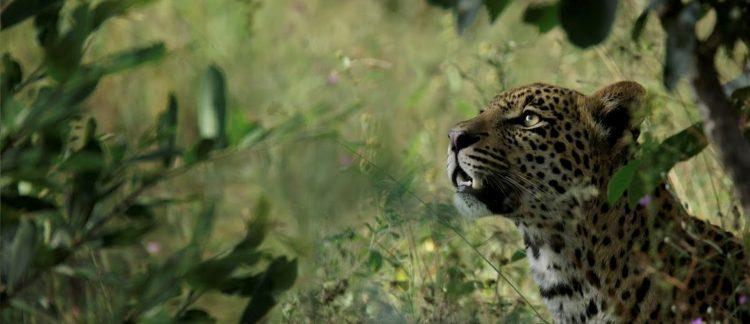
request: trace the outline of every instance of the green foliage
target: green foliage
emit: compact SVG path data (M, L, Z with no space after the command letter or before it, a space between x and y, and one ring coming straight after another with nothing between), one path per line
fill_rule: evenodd
M426 0L429 4L443 8L452 10L455 16L457 33L461 34L474 22L479 11L484 7L488 12L491 22L494 22L504 10L510 2L510 0Z
M205 292L212 291L241 296L249 301L242 323L259 322L277 302L277 297L293 285L297 275L297 260L260 251L260 247L268 230L269 203L261 198L245 232L246 236L225 256L203 259L203 249L211 237L218 197L204 198L194 224L190 241L162 262L151 263L145 268L122 269L96 264L115 251L139 251L147 235L163 223L161 209L177 202L166 200L156 203L145 198L144 194L158 184L195 168L216 154L229 154L232 148L227 141L225 77L218 66L212 65L205 74L200 100L198 122L202 138L185 154L177 141L179 111L176 96L170 93L166 108L138 145L132 146L116 141L101 132L94 118L82 119L87 100L104 77L160 60L166 55L166 47L161 43L128 49L84 63L87 42L108 19L124 14L129 8L149 1L102 1L94 5L78 2L68 14L62 12L64 1L15 1L5 5L2 12L3 32L26 19L33 19L44 58L40 68L28 76L23 74L23 66L8 53L3 54L0 89L2 93L2 130L0 134L1 165L2 261L0 265L3 290L0 299L3 322L16 322L43 318L52 322L64 321L63 316L83 310L89 320L104 322L163 322L205 323L214 321L210 313L194 305ZM51 294L47 287L70 287L92 293L100 286L107 286L113 297L73 303L62 295ZM247 137L262 127L234 129L236 137ZM59 26L63 19L71 23L64 31ZM106 304L102 313L97 303ZM178 309L168 305L180 303Z
M686 160L700 153L708 144L702 130L702 123L697 123L666 139L657 145L646 143L636 157L617 171L609 182L607 197L610 204L616 202L627 189L628 193L628 204L634 206L646 195L653 191L659 183L663 181L666 174L678 163Z
M585 48L595 45L603 41L609 34L615 18L618 2L614 0L598 1L574 0L561 0L557 2L545 2L539 3L535 2L528 5L523 15L523 21L536 26L541 33L545 33L560 25L566 33L570 42L578 47ZM491 23L495 22L506 7L510 4L510 0L487 0L483 1L461 0L446 1L428 0L430 4L447 9L452 9L456 16L458 34L462 34L475 19L477 13L481 8L483 3L487 11Z
M559 6L557 3L531 5L524 10L523 21L537 27L541 33L546 33L555 27L559 22L558 14Z
M223 72L216 66L212 66L205 72L201 90L198 116L200 133L203 139L213 141L215 146L219 148L226 145L226 92Z
M510 0L483 0L484 5L485 5L488 12L490 18L490 22L494 22L500 15L510 3Z
M568 36L568 40L573 44L579 47L584 48L592 46L604 41L609 34L615 19L615 15L619 1L615 0L561 0L560 3L559 15L561 26L565 31Z
M0 234L5 249L11 247L21 221L32 225L35 239L27 269L49 269L8 301L2 322L74 322L223 323L262 317L270 322L478 322L539 323L548 317L527 272L524 249L510 223L488 219L460 228L441 161L446 143L444 131L455 122L471 116L497 92L516 85L542 80L589 92L617 77L638 78L661 69L663 35L652 27L656 14L645 15L639 43L631 42L619 27L595 51L576 51L553 35L541 35L518 20L529 4L519 1L469 1L462 17L464 37L459 39L447 19L458 19L454 1L427 0L451 9L450 14L426 8L418 1L222 1L200 3L176 1L160 2L104 23L84 41L81 64L93 78L83 78L83 68L73 72L62 92L44 64L44 50L30 45L56 43L75 21L71 14L81 2L95 9L100 1L56 1L11 27L2 16L2 58L0 135L4 138L23 129L35 143L44 143L18 158L3 150L2 168L14 169L26 180L3 188ZM709 153L707 166L701 157L682 164L674 172L695 212L717 220L713 211L731 206L730 185ZM78 230L69 230L67 214L73 175L99 172L97 200L87 224L95 225L117 207L119 216L109 218L86 243L72 249ZM664 101L646 128L658 137L695 122L694 107L672 94L639 79ZM200 111L205 106L214 119L224 105L225 146L201 136ZM96 117L91 149L101 148L103 160L80 154L84 137L75 127L89 122L80 115ZM617 25L627 24L640 4L622 3ZM291 291L275 291L285 287L296 268L299 279ZM557 11L550 11L549 31L561 23ZM471 26L484 19L484 9L494 28ZM29 106L44 112L26 120ZM87 207L85 196L79 196L76 209ZM142 67L140 56L157 63ZM14 6L35 4L28 0L11 2ZM45 154L61 145L61 154ZM215 75L227 76L219 87ZM72 132L77 138L71 146L67 140ZM254 299L249 292L264 290Z

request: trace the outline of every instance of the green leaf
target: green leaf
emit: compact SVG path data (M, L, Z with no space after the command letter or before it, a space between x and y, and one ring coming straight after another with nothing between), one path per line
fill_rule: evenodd
M427 3L431 5L439 7L445 9L449 9L455 7L458 1L459 0L427 0Z
M520 250L516 250L511 257L510 262L515 262L522 259L526 258L526 251L522 249L518 249Z
M631 31L631 39L636 42L638 42L645 28L645 26L649 17L650 10L644 10L639 16L634 23L633 27Z
M702 123L696 123L689 127L663 141L656 148L644 150L640 158L641 162L640 167L628 189L629 196L628 202L631 206L635 206L641 198L652 191L662 181L664 176L678 163L686 160L698 154L707 146L708 142L703 132L703 128Z
M8 291L12 292L19 280L27 274L27 270L34 257L36 228L33 223L29 221L22 221L19 226L16 232L10 247L10 256L7 261L9 264L7 282L7 286Z
M560 0L560 6L559 17L561 25L566 32L568 38L571 43L579 47L584 48L600 43L608 36L615 18L618 2L617 0Z
M98 198L98 182L102 174L106 164L102 146L99 140L96 136L96 124L93 119L89 119L86 125L84 137L84 144L82 148L71 155L69 159L64 162L65 169L73 171L72 188L68 202L67 211L73 226L80 226L85 224L90 217Z
M80 4L73 9L71 14L72 22L67 32L63 35L58 36L53 40L43 44L46 65L48 74L61 83L70 79L79 70L84 51L84 44L93 30L92 22L92 17L87 4Z
M500 15L505 9L510 2L510 0L482 0L488 12L490 18L490 22L493 23Z
M66 247L59 246L54 248L47 246L43 246L37 250L33 261L34 267L41 269L45 269L49 267L57 265L64 261L68 257L72 254L72 251Z
M375 250L371 250L369 256L368 262L368 266L371 272L374 273L378 271L382 268L383 262L383 258L381 254L377 251Z
M185 161L188 165L196 163L204 160L208 158L212 149L215 145L215 139L202 139L197 143L195 144L185 157Z
M285 291L289 289L293 286L297 276L298 267L297 266L297 260L295 259L290 260L283 256L277 258L271 263L266 271L267 275L272 280L272 292L277 293Z
M129 293L132 299L137 302L130 309L129 313L131 317L125 320L133 320L149 310L180 294L182 278L185 274L193 265L198 257L198 253L192 247L188 246L169 257L163 264L156 266L151 266L148 271L139 278L137 278Z
M186 312L176 319L176 323L183 324L208 324L217 322L207 311L201 309L193 308L186 311Z
M194 267L186 274L185 279L188 284L195 289L220 289L224 287L224 283L236 268L243 264L235 256L231 255L223 258L208 260L201 262Z
M549 4L539 4L529 5L525 10L523 16L523 21L526 23L531 24L537 27L540 33L545 33L549 31L559 24L558 17L559 6L558 3L553 3Z
M50 7L63 2L62 0L16 0L6 5L0 14L0 30L4 30L13 26L27 19L39 14Z
M290 288L293 284L297 275L297 264L296 260L289 260L285 257L280 257L275 259L264 273L262 280L258 283L254 293L250 301L243 312L240 323L255 323L263 319L276 303L275 295Z
M103 74L110 74L136 67L145 63L160 60L166 55L166 50L162 41L154 44L144 47L126 50L110 56L104 59L95 66L100 69L101 69Z
M263 273L259 274L237 277L231 277L222 281L217 287L223 294L250 297L259 293L257 291L263 278Z
M259 294L257 295L253 295L251 299L248 303L243 312L239 323L246 324L257 323L265 316L276 303L275 299L271 295L267 294Z
M106 160L102 155L95 152L78 151L72 154L59 165L61 170L75 172L93 172L100 170L105 164Z
M8 53L4 53L2 57L2 73L0 76L0 93L2 93L2 97L0 100L6 101L4 99L12 94L12 89L21 82L23 77L22 68L20 64L11 57ZM3 115L4 118L7 118L6 115Z
M220 290L226 293L238 293L243 294L245 284L240 280L230 277L237 268L244 265L253 265L261 259L261 253L249 250L234 250L227 256L220 258L207 260L199 263L190 269L185 276L186 282L196 289L215 289Z
M607 194L607 200L610 205L613 205L622 195L630 185L641 164L641 159L634 159L614 173L608 183Z
M253 219L247 223L247 232L245 238L234 248L237 250L241 250L254 249L262 243L268 230L268 216L270 209L270 205L268 201L265 197L261 196L256 204L253 214Z
M217 147L224 147L226 140L225 130L226 118L226 96L225 79L224 74L218 66L213 65L208 68L204 75L200 91L198 111L198 123L200 134L203 139L210 139L214 140Z
M155 160L160 160L164 163L165 160L172 160L181 154L181 152L175 148L161 148L135 156L126 160L125 162L130 163L147 162Z
M197 220L193 229L191 240L191 244L200 245L198 246L205 244L209 237L213 228L213 222L215 214L215 209L216 205L215 202L204 202L202 211L198 216Z
M2 198L0 202L4 208L11 208L17 210L28 212L50 211L55 209L58 207L51 201L37 197L22 195L12 195L3 193Z
M158 118L157 133L157 137L160 149L166 151L171 152L175 151L176 136L178 108L176 97L172 92L169 96L167 110L162 113ZM170 167L174 159L174 155L163 156L163 165L165 168Z
M152 2L152 0L105 0L97 4L93 11L94 22L94 26L98 27L110 18L122 15L133 7L145 4Z
M143 237L146 234L154 228L156 224L147 224L137 223L132 225L119 227L112 229L103 231L103 232L100 236L102 247L108 248L128 246L132 245L140 241Z
M114 226L103 230L98 236L103 247L115 247L132 245L140 241L144 235L154 229L156 225L155 216L150 206L142 204L133 204L126 210L124 214L130 222L124 225Z
M243 139L243 138L260 130L262 127L258 122L248 121L242 111L238 110L231 110L229 113L230 116L227 127L228 144L232 146L238 145Z
M48 47L58 39L59 33L60 12L64 5L64 1L56 1L56 3L47 7L36 15L34 19L34 26L36 30L38 43L43 47Z

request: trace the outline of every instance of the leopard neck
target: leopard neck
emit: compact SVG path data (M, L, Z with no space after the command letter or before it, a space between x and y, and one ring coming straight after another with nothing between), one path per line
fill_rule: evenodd
M638 277L643 273L635 256L637 251L646 251L652 244L648 230L657 222L674 222L675 218L689 217L664 183L634 207L627 206L627 193L611 207L603 198L597 197L580 204L572 200L564 204L565 208L542 217L530 214L526 221L516 221L519 230L523 236L532 275L548 308L555 318L570 318L573 322L582 319L569 317L586 313L586 318L611 319L617 318L614 297L616 289L632 283L618 281L618 274L629 272Z

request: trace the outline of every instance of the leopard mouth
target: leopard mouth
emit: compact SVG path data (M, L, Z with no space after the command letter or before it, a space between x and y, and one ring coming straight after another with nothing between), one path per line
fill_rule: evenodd
M457 192L468 192L474 189L474 179L470 176L459 166L453 171L452 181L455 188Z
M459 166L456 167L452 174L452 181L456 190L456 194L460 196L481 202L492 214L506 214L516 210L512 202L516 199L508 195L511 191L510 188L501 187L490 182L482 186L485 181L480 181L472 177L464 170Z

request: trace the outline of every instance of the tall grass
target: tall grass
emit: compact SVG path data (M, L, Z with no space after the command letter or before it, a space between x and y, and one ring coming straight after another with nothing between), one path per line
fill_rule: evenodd
M638 81L648 89L653 110L644 126L647 136L663 138L699 119L684 87L669 95L660 86L663 36L653 21L648 25L640 43L631 42L629 30L644 1L623 2L613 33L603 45L584 51L573 48L559 30L540 36L534 28L521 22L522 2L514 2L493 25L478 22L461 37L455 34L451 14L426 5L423 1L223 0L206 2L163 0L109 23L90 44L89 57L157 39L165 40L170 53L165 62L106 80L85 105L106 131L128 134L129 141L149 126L141 121L154 119L170 90L182 98L193 98L202 68L209 62L216 62L226 70L230 107L269 128L294 115L298 123L251 149L237 153L157 188L154 197L189 198L198 187L224 191L225 195L218 208L214 234L206 253L225 250L242 235L242 224L259 195L271 201L274 233L263 247L301 257L300 279L271 315L272 322L333 322L369 319L383 321L537 321L532 306L545 316L519 250L521 241L510 223L496 217L460 225L450 204L452 192L444 172L446 133L452 124L475 114L492 96L508 88L540 80L588 92L623 78ZM676 191L695 214L716 224L734 212L729 183L711 149L674 169L670 176ZM159 258L185 241L190 220L181 217L190 204L165 210L166 223L145 240L164 246L160 253L126 256L135 265L139 258ZM0 47L29 63L40 55L21 41L34 36L30 22L7 34ZM242 310L240 299L208 294L198 302L222 321L236 321ZM198 135L194 119L196 101L182 103L179 141L190 144ZM729 74L740 69L726 64Z

